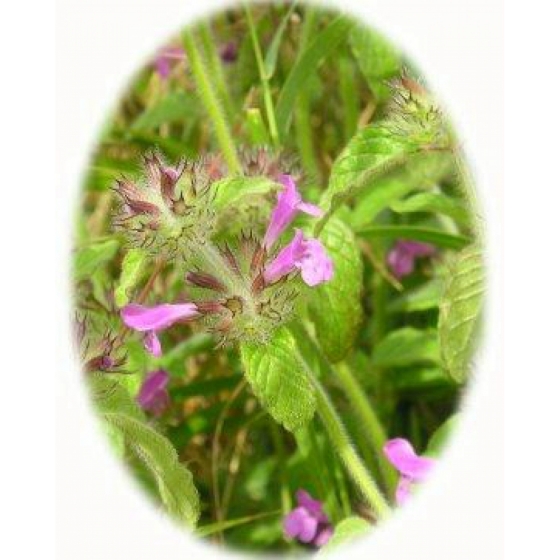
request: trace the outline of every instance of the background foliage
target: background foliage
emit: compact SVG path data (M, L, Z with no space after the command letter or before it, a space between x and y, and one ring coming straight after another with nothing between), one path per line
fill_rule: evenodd
M291 507L295 490L303 488L322 500L337 529L330 546L364 530L364 520L371 516L334 454L316 417L315 398L293 352L303 354L331 395L367 466L378 476L388 467L360 428L361 418L349 400L343 374L351 372L377 413L379 435L408 438L418 450L437 455L453 422L460 395L470 374L470 359L482 304L483 272L478 218L471 185L452 133L447 129L445 150L433 143L439 131L395 128L389 110L392 93L386 81L400 76L405 66L411 79L420 80L411 63L379 34L343 16L303 5L271 4L233 10L195 28L226 123L231 130L239 154L254 146L282 147L304 170L300 188L306 199L321 204L330 217L316 231L334 261L338 276L309 294L301 324L280 332L269 347L216 348L212 337L195 326L180 325L161 335L167 352L157 360L145 352L137 335L122 328L117 309L144 296L148 302L174 301L184 291L183 274L171 264L149 259L140 249L127 250L122 238L109 227L116 197L111 189L118 177L138 174L142 153L156 147L169 161L220 151L219 135L200 95L189 56L173 62L170 75L162 79L151 60L135 75L105 124L85 178L80 212L77 218L74 268L77 320L86 329L89 342L82 355L95 402L112 445L149 495L179 521L211 539L254 550L283 550L296 546L282 537L281 518ZM171 406L162 418L147 418L134 401L146 372L163 367L171 374ZM412 275L398 280L387 265L387 253L398 238L427 242L437 247L437 256L419 261ZM230 178L215 203L239 215L272 186L268 180ZM105 350L110 339L114 370L98 371L94 357ZM322 350L321 357L297 333L297 328L312 329ZM230 43L236 48L235 61L223 62L218 53ZM270 111L275 115L277 130L270 126ZM262 51L261 61L255 50L255 37ZM180 38L171 38L169 44L181 46ZM395 483L388 474L386 492Z

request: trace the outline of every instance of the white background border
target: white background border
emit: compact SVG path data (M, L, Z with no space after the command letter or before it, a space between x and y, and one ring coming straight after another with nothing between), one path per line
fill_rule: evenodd
M366 541L343 553L349 558L422 559L471 560L482 557L492 560L501 558L502 476L501 440L502 436L501 290L502 282L501 250L502 170L502 28L500 3L495 1L392 0L367 2L347 0L338 4L373 24L411 54L445 104L466 143L467 151L474 164L490 230L491 292L484 353L479 362L479 377L466 403L464 424L434 480L414 503ZM57 163L59 208L58 233L64 243L58 263L59 336L55 379L57 394L57 478L59 559L116 560L166 558L184 558L197 547L208 557L218 556L216 551L186 538L151 510L110 456L99 437L81 388L78 371L68 350L66 319L69 310L65 252L69 247L70 222L80 176L100 124L133 70L170 34L196 14L202 14L224 3L210 0L195 6L183 0L154 0L60 1L57 53L58 111Z

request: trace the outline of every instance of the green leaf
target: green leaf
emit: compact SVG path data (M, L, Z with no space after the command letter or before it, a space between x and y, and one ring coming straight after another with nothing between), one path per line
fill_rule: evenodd
M180 463L175 449L167 439L145 423L144 414L128 392L118 381L108 378L104 376L94 376L90 382L93 400L99 413L112 437L118 434L128 449L132 451L146 467L156 482L161 499L168 512L180 522L190 527L196 526L200 508L198 495L189 470Z
M405 164L408 158L417 151L418 147L406 138L395 134L385 126L376 124L362 129L353 137L334 163L331 173L328 186L321 199L321 206L327 210L326 220L338 206L364 189L373 187L376 181L394 169Z
M75 256L74 265L74 272L77 281L91 277L96 272L98 268L112 259L116 254L119 248L119 242L115 239L109 239L91 244L78 250Z
M448 150L452 142L450 131L441 113L428 92L413 92L402 84L395 84L395 96L397 100L386 118L360 130L351 140L335 161L331 173L329 184L321 199L321 205L327 211L317 227L318 231L340 205L363 190L374 186L377 181L388 173L412 161L413 157L425 152L439 152Z
M351 516L339 522L336 526L333 535L327 544L322 547L318 555L321 556L325 555L341 545L360 537L364 536L370 532L372 527L365 519L357 516Z
M89 384L92 398L98 412L102 414L108 412L119 412L140 420L144 420L144 414L137 404L132 398L126 387L118 380L112 379L105 374L100 375L94 375L90 380Z
M380 178L356 196L356 205L352 212L351 222L354 229L358 229L372 223L383 210L390 208L392 203L411 192L431 188L452 172L452 158L446 152L426 152L411 156L410 160L402 167Z
M359 249L352 231L339 218L332 218L321 233L320 239L333 262L334 274L331 280L313 289L310 296L310 312L315 326L317 337L325 353L331 361L336 362L344 358L351 349L357 334L362 318L361 298L363 275L363 266Z
M115 289L115 301L118 307L122 307L130 302L130 292L137 284L141 277L142 272L149 256L144 249L138 248L132 248L125 254L121 267L121 272L119 280Z
M146 467L154 478L161 498L169 514L181 523L191 528L195 527L200 513L200 509L198 493L194 485L192 475L189 470L180 463L175 449L167 439L152 428L137 419L119 412L107 412L102 415L108 424L122 433L127 448L131 450Z
M417 287L407 291L401 296L393 300L388 306L388 310L392 312L413 312L424 311L438 307L440 303L443 287L441 278L436 278L424 283Z
M336 50L347 35L353 23L342 15L334 20L312 40L293 66L281 90L276 107L276 114L278 129L282 137L287 134L291 114L294 106L294 102L298 94L305 86L308 80L312 78L318 68L328 55Z
M455 234L432 228L420 226L405 226L397 225L379 226L375 225L362 228L356 232L359 236L368 239L377 239L381 238L390 239L406 239L430 243L445 248L456 249L460 249L469 244L472 240L466 236Z
M417 367L402 368L388 372L391 385L396 391L407 393L422 392L422 398L426 398L427 393L431 391L436 393L441 390L456 390L456 384L450 380L448 376L441 367Z
M166 123L185 121L192 120L194 115L198 110L198 102L196 97L193 93L187 92L181 90L170 93L153 105L149 107L131 124L131 132L144 132L152 130Z
M442 425L438 427L432 435L425 450L424 454L435 458L439 457L453 434L460 419L460 414L456 413L448 418Z
M460 202L440 193L419 193L401 201L396 201L391 204L391 209L398 213L423 212L430 212L442 214L451 217L460 225L468 226L470 222L470 217L467 208Z
M402 367L417 363L439 363L439 349L437 332L435 329L421 330L409 327L405 327L391 332L374 348L373 360L374 366L389 367Z
M298 354L296 342L289 331L285 328L280 328L275 333L273 337L266 345L258 344L240 344L241 356L247 378L255 394L263 406L272 416L276 421L284 425L287 430L294 431L308 423L314 415L316 403L314 390Z
M296 6L297 2L293 2L286 14L279 25L267 51L264 62L264 78L268 80L274 75L276 69L279 50L284 32L289 21Z
M371 89L378 99L386 97L388 93L388 89L385 83L386 80L399 74L401 66L401 60L399 52L377 32L368 27L360 26L355 26L350 33L350 42L351 48L360 68L366 79Z
M265 177L228 177L215 182L212 187L215 191L216 195L214 204L217 209L221 210L238 203L243 199L250 196L262 195L278 189L279 185L270 179Z
M248 108L246 111L246 123L251 144L255 146L261 146L269 144L270 142L267 128L264 122L261 112L258 108Z
M470 245L456 255L449 267L441 303L438 327L442 361L452 379L460 383L465 382L469 372L469 362L474 346L476 333L483 305L484 279L484 268L481 249L478 245Z

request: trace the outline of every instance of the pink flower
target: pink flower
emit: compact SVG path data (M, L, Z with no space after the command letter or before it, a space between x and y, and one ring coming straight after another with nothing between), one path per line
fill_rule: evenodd
M320 547L327 543L332 535L333 531L332 527L325 513L321 502L312 498L305 490L300 489L296 494L298 506L287 515L284 519L283 525L285 535L290 538L295 538L304 543L312 543L315 547Z
M387 262L392 272L396 278L400 279L411 274L414 269L416 258L420 257L431 256L435 254L435 248L431 245L419 242L399 240L392 248L387 257Z
M137 396L137 402L143 409L157 416L161 415L170 404L170 399L167 390L167 386L169 382L169 374L164 370L157 370L147 374Z
M393 466L398 470L401 475L397 488L395 498L398 505L401 505L407 501L411 493L412 488L415 483L424 481L428 476L435 463L434 459L426 457L418 456L410 443L405 439L401 438L397 438L388 441L384 447L384 453Z
M163 80L166 80L170 74L172 66L172 62L183 60L186 58L184 50L181 47L167 46L159 50L154 62L154 66L156 71Z
M270 222L264 238L264 247L269 250L295 217L298 211L317 217L322 216L322 211L319 207L303 201L297 189L294 181L290 175L280 175L279 180L285 189L277 195L277 203L272 213Z
M191 319L197 317L199 313L196 305L192 303L186 303L182 304L162 304L151 307L144 306L136 304L130 304L124 307L121 311L121 317L124 323L129 327L135 330L146 333L144 340L144 344L147 350L155 356L161 356L161 345L157 335L158 332L169 327L178 321Z
M306 239L301 230L297 229L292 241L279 252L275 259L266 266L264 272L264 279L267 284L272 284L295 270L300 270L302 278L307 285L314 286L330 280L333 275L333 264L319 240L312 238Z

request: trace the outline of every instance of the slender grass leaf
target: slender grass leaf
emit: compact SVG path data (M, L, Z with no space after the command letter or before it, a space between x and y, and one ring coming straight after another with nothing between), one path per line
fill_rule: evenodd
M144 249L138 248L132 248L126 254L123 259L120 276L115 291L115 301L118 307L122 307L130 302L131 291L135 288L141 277L146 263L148 259L148 254Z
M199 537L207 537L216 533L253 522L261 519L280 515L282 510L276 510L278 511L267 512L251 516L218 522L203 526L196 530L196 535Z
M373 364L376 366L387 367L402 367L417 363L439 363L439 348L437 332L435 329L421 330L409 327L405 327L391 332L383 339L379 343L374 350L373 357Z
M428 393L441 390L456 390L456 384L450 380L448 376L441 367L416 367L400 368L387 373L389 379L393 388L397 391L403 393L421 393L424 398Z
M351 215L351 223L354 229L358 229L372 223L383 210L390 208L392 204L411 192L431 188L452 172L452 157L446 152L425 152L412 156L404 166L378 179L370 185L365 187L356 197L356 203Z
M347 35L353 24L352 22L343 16L339 16L334 20L312 40L293 66L281 90L276 107L276 114L278 129L281 136L285 136L287 133L291 115L296 97L305 84L313 75L328 55L336 50Z
M276 421L284 425L287 430L294 431L308 423L313 417L316 404L314 390L298 355L297 344L290 332L285 328L280 328L275 333L273 337L266 345L260 344L242 344L240 348L242 360L247 378L255 394L263 406L272 416Z
M89 278L103 265L113 259L119 248L119 242L115 239L108 239L102 241L96 242L86 246L78 250L75 256L74 263L74 272L76 280L80 280Z
M277 29L271 42L264 59L264 78L270 80L274 74L276 69L279 50L284 32L289 21L296 6L297 2L293 2Z
M324 351L331 361L336 362L344 358L351 349L357 335L362 318L361 299L363 276L363 266L360 253L355 237L350 228L343 223L339 218L332 218L321 233L320 238L334 265L334 274L331 280L313 289L310 295L310 313L315 325L317 337Z
M351 516L339 522L336 526L333 534L328 543L322 547L318 555L321 556L325 556L341 545L346 544L356 539L364 536L370 532L372 528L370 524L363 518L356 516Z
M153 105L149 107L131 124L131 132L148 132L166 123L183 122L189 121L196 117L199 109L197 98L193 93L180 90L170 93Z
M430 193L426 192L413 195L404 200L396 201L391 204L391 209L398 213L423 212L439 213L453 218L459 225L468 226L471 220L467 208L460 202L440 193Z
M480 246L476 245L471 245L460 252L450 264L441 303L438 327L442 360L451 378L460 383L466 382L469 372L469 362L473 350L483 304L484 280L484 268Z
M390 302L387 308L391 312L413 312L424 311L438 307L440 303L443 289L443 281L439 278L435 278L417 287L407 291L401 296Z
M461 249L470 243L471 239L462 235L445 232L437 229L419 226L411 226L390 225L386 226L370 226L357 230L357 235L366 239L378 239L382 238L389 239L407 239L429 243L445 248L454 249Z

